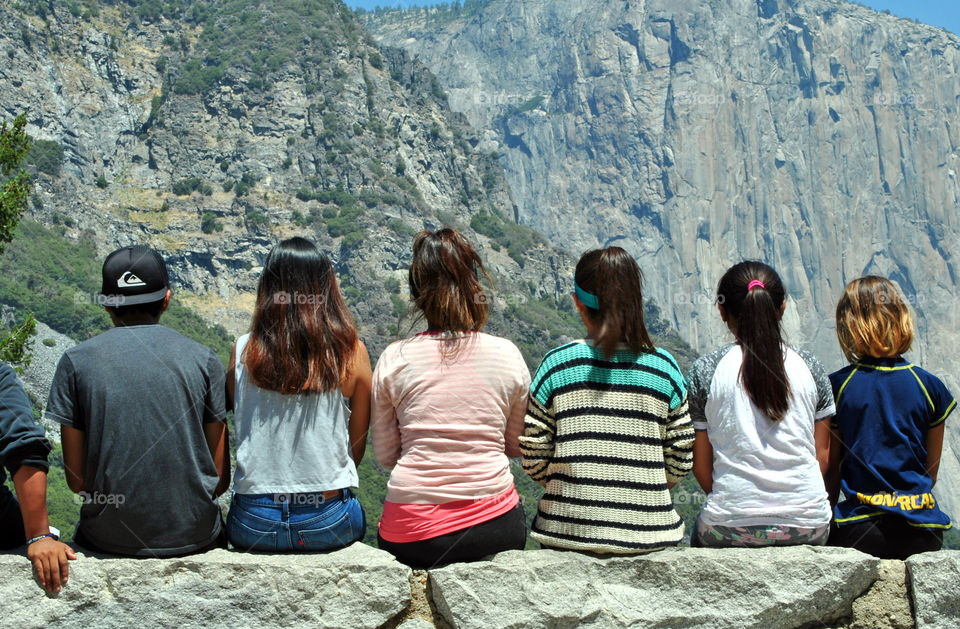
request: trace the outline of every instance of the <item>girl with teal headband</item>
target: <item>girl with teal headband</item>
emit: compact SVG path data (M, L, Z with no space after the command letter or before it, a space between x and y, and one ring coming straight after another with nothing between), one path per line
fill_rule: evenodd
M586 291L575 281L575 293L580 303L590 309L599 311L599 301L597 296Z
M552 350L544 358L532 382L524 430L520 443L525 472L546 488L530 533L542 546L605 554L636 554L678 544L685 530L668 491L692 469L693 432L687 408L686 384L676 362L668 352L653 345L644 324L640 269L630 255L619 247L586 252L576 267L574 300L587 331L587 337Z

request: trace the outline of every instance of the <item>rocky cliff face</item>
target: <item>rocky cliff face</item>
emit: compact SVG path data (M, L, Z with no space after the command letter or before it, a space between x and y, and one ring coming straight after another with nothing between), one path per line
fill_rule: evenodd
M781 272L791 296L785 321L792 342L814 349L831 369L842 364L834 333L833 312L844 283L867 273L896 279L915 308L918 337L912 357L960 391L960 357L951 348L959 341L960 141L960 37L836 0L493 0L457 14L427 11L370 15L365 22L380 42L409 51L434 71L448 91L452 109L463 112L490 143L496 141L521 219L573 251L614 243L634 252L645 271L649 290L685 339L701 351L720 343L727 335L712 304L716 282L728 265L745 258L765 259ZM960 423L951 422L938 493L955 516L960 515Z
M31 136L62 145L65 154L60 174L36 172L32 216L46 225L58 225L68 239L91 234L101 253L138 241L158 247L167 257L180 301L237 334L247 327L261 261L278 239L300 233L312 238L333 256L345 292L373 354L405 331L405 270L414 232L447 224L462 228L479 243L496 280L494 330L532 339L546 347L559 332L534 325L515 308L542 296L550 300L567 293L572 260L531 233L507 225L515 212L499 166L460 115L452 113L432 75L400 51L380 52L342 3L329 0L313 3L196 3L158 15L148 3L3 3L0 8L0 102L6 119L27 110ZM481 212L496 224L523 235L525 247L510 249L506 237L477 235L470 227L471 218Z

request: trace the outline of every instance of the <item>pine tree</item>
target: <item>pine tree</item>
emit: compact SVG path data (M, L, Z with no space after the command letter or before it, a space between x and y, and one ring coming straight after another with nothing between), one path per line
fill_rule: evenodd
M29 174L18 166L31 148L31 139L25 130L27 114L23 113L16 118L10 128L5 120L0 127L0 177L4 181L0 187L0 253L4 251L5 244L12 240L14 231L27 204L31 188L31 180Z
M32 186L29 174L19 166L30 149L32 140L25 130L27 114L23 113L16 118L10 128L5 120L0 127L0 182L0 233L0 254L13 237L16 227L27 204ZM28 342L30 338L35 332L35 322L32 314L7 336L0 339L0 360L11 364L20 372L28 366L32 357Z

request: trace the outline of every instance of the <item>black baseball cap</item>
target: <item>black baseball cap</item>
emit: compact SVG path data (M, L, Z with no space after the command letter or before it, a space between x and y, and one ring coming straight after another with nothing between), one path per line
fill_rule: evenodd
M102 272L102 285L100 300L103 305L114 307L133 305L155 302L164 299L169 286L167 269L164 260L157 251L145 246L137 245L122 248L111 253L104 262Z

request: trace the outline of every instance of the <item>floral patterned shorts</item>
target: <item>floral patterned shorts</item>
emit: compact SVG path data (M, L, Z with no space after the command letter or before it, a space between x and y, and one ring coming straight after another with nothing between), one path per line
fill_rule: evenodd
M753 547L791 545L826 545L829 533L829 524L814 528L773 525L731 527L706 525L698 519L696 526L696 539L694 545L709 547Z

